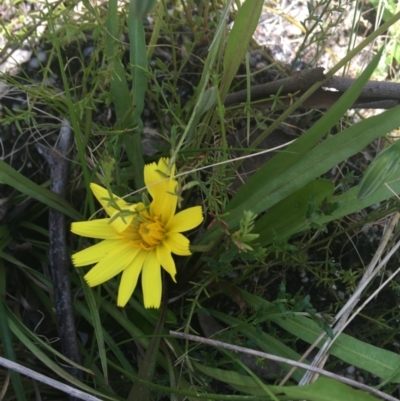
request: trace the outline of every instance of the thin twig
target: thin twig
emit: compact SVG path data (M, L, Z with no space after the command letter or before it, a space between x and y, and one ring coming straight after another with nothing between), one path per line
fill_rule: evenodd
M170 331L170 335L174 337L193 341L205 344L230 350L236 352L241 352L246 354L253 355L263 358L290 365L296 366L303 369L312 371L322 375L349 385L363 390L389 401L400 401L398 399L366 385L339 375L327 371L319 368L292 360L274 355L246 348L225 343L221 341L213 340L198 336L178 332L174 331Z
M31 378L34 380L39 381L45 384L62 391L79 399L90 401L103 401L98 398L74 388L61 382L55 380L37 372L17 363L11 361L0 356L0 365L7 368Z

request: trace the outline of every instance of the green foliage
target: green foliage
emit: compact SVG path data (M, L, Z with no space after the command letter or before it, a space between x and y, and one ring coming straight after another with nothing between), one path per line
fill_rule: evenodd
M358 195L359 199L364 199L376 192L378 188L384 186L386 183L386 179L388 176L392 176L398 172L400 148L400 142L395 142L379 154L369 167L366 173L365 173L359 186Z
M337 238L353 239L358 231L398 210L394 194L400 194L397 141L378 155L357 186L359 172L349 171L345 161L356 158L372 142L400 126L399 107L355 122L346 114L380 64L397 59L397 48L390 47L393 57L389 60L383 46L348 91L326 112L310 113L302 135L264 164L247 180L233 189L239 161L231 161L233 152L251 158L260 142L279 125L302 120L300 115L288 120L301 102L325 82L315 84L300 96L272 94L272 109L258 111L250 101L228 109L223 103L228 93L239 87L248 89L259 73L251 71L249 50L255 48L252 38L264 5L262 0L174 2L172 10L165 1L131 1L127 4L112 0L100 5L84 0L80 14L74 1L45 6L40 17L48 28L41 39L49 58L40 65L40 81L26 73L17 77L3 76L9 87L27 94L26 108L3 107L0 124L13 128L13 142L30 138L24 147L34 154L35 173L26 168L28 156L13 156L14 149L0 161L0 180L2 186L0 237L0 354L9 360L37 367L50 378L64 381L99 399L146 401L151 398L237 400L263 399L280 400L372 400L376 397L325 377L305 386L281 385L277 380L290 370L289 364L277 363L278 375L262 376L270 362L259 357L253 364L232 351L181 341L168 334L171 329L197 334L298 361L306 344L311 344L321 335L333 338L332 323L345 302L332 289L339 286L347 298L355 290L364 270L337 258ZM58 337L52 274L46 270L49 241L48 209L55 209L74 221L92 218L97 209L88 185L95 180L128 201L150 203L144 194L143 165L164 156L177 166L179 208L202 203L208 222L190 237L192 256L177 258L177 285L166 279L161 311L143 309L139 288L123 310L115 305L118 277L97 288L88 288L80 268L69 271L74 301L71 306L77 322L82 366L65 358L51 340ZM400 381L400 360L395 350L398 315L396 298L390 307L380 304L375 313L362 312L350 334L341 334L332 345L329 371L353 365L368 379L373 375L382 380L382 388L388 395ZM32 144L38 142L57 148L55 135L63 118L68 120L76 138L65 200L50 191L46 166ZM304 32L293 65L307 47L316 44L315 63L334 29L344 19L345 3L326 0L308 3L309 18L298 23ZM326 73L329 78L389 28L394 32L399 15L389 1L383 15L384 23ZM6 399L32 399L35 388L18 373L11 371ZM228 139L242 122L247 130L243 148L232 148ZM72 253L90 245L70 235L65 244ZM37 386L46 399L60 398L48 384ZM145 153L144 144L150 131L156 138L153 153ZM0 32L11 41L12 24L1 23ZM298 384L306 369L300 367L290 376ZM79 367L83 377L74 377L63 366ZM287 96L294 101L284 112L278 108ZM84 42L94 43L91 56L84 56ZM21 42L29 33L24 26L16 35ZM251 143L252 127L264 132ZM277 64L271 65L285 75L290 68ZM331 171L339 166L341 173L332 179ZM150 12L151 29L143 20ZM390 294L400 292L394 282ZM375 283L360 297L370 295ZM13 22L22 23L22 13Z

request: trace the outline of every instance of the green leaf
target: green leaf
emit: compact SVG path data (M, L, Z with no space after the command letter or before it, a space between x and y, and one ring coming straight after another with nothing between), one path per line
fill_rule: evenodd
M134 126L137 127L135 133L125 140L131 141L132 152L135 157L131 161L135 169L135 180L137 188L142 188L145 186L143 177L144 163L142 152L141 136L143 128L141 117L144 107L144 102L147 86L147 78L148 64L147 60L145 34L142 19L143 18L137 15L138 10L134 7L140 3L144 6L139 10L144 13L151 5L152 1L134 0L130 2L130 8L128 18L128 25L130 45L130 56L132 87L132 103L133 113L132 117Z
M253 175L234 196L228 205L228 209L232 210L241 205L247 198L249 193L257 192L265 183L267 176L269 181L278 177L304 157L308 157L308 153L329 131L352 105L358 97L365 85L376 68L379 62L383 49L381 49L358 79L354 83L328 111L304 134L297 138L295 142L287 147L284 152L279 153L261 168L258 173Z
M375 401L379 399L368 393L356 390L346 385L331 379L320 377L315 383L304 386L269 386L265 385L272 393L283 399L317 401L341 401L345 400L360 401ZM194 362L197 369L215 379L228 384L237 390L245 393L260 396L267 396L266 392L252 377L242 375L234 371L229 371L210 367Z
M39 338L30 332L30 334L34 336L35 340L34 343L27 334L28 329L7 309L5 312L8 326L13 333L19 340L32 354L36 358L49 368L56 374L68 382L89 393L94 394L106 399L113 399L83 383L68 373L50 358L38 347L38 343L54 353L57 357L67 361L73 366L77 366L83 370L91 373L89 369L83 368L69 360L46 344Z
M380 153L373 161L368 168L359 185L358 196L359 199L364 199L372 194L380 187L384 184L386 176L387 177L398 170L400 157L400 142L398 140Z
M135 16L138 20L143 20L152 9L155 5L157 2L157 0L131 0L131 2L130 3Z
M241 320L218 311L213 310L209 310L212 316L223 322L231 327L230 331L233 330L245 336L258 348L263 352L294 360L299 360L301 356L279 340L265 332L261 332L252 324L245 323ZM299 368L294 372L292 376L295 380L300 381L305 372L304 370ZM286 373L291 367L286 364L279 364ZM267 315L269 311L265 310L263 314ZM264 320L268 320L268 316L267 318Z
M259 213L271 207L302 188L308 183L328 171L342 161L360 151L375 139L386 134L400 125L400 105L381 114L362 121L331 137L308 152L306 156L290 167L280 176L266 181L266 175L263 167L253 176L259 181L259 187L254 192L248 191L247 197L235 209L229 210L229 214L224 220L230 227L234 227L238 224L243 210L250 210L255 213ZM209 233L202 238L202 242L208 242L219 234L214 231L214 237Z
M304 134L300 137L283 152L278 154L263 166L245 183L228 204L227 209L230 213L224 220L233 228L239 223L238 217L244 209L259 213L273 206L280 201L297 191L344 159L348 157L344 151L342 155L336 154L334 149L329 151L331 161L319 158L317 149L323 150L322 146L332 138L319 145L315 146L354 102L357 98L376 67L382 52L382 48L366 69L356 81L331 108L327 113ZM204 244L214 240L220 235L220 229L216 225L202 237L200 243ZM354 131L345 130L336 137L357 131L361 136L361 130L368 128L368 123L362 125L355 125L349 128ZM353 154L362 148L357 147L355 142L347 143L349 153ZM391 126L382 131L376 136L370 131L369 143L377 137L385 134L391 130ZM378 123L377 130L381 129Z
M346 334L341 334L332 345L329 352L343 361L367 371L385 380L390 378L391 382L400 383L400 373L395 374L400 366L400 356L394 352L388 351L361 341ZM293 317L272 317L271 320L296 337L310 344L312 344L322 332L320 327L312 319L302 316L297 315ZM267 308L271 306L270 303L259 297L237 288L243 301L253 308L257 309L261 307ZM325 340L321 340L319 347L323 344Z
M135 376L136 373L126 358L122 350L118 346L115 342L112 337L103 327L93 320L93 312L86 307L82 302L75 301L77 310L81 316L91 324L95 330L96 334L96 339L97 341L96 346L104 347L104 345L99 344L99 339L106 342L110 351L114 353L114 354L117 359L119 366L123 368L126 372L128 374ZM101 336L96 333L101 330ZM105 383L107 380L107 376L105 376ZM106 357L105 362L109 362ZM104 367L103 370L104 373Z
M398 173L396 170L394 173L387 177L384 184L375 191L369 196L363 199L358 198L359 187L354 187L342 194L334 197L330 200L340 206L330 215L321 215L314 221L318 224L324 224L350 214L357 212L370 206L389 199L394 196L394 193L400 195L400 178Z
M158 359L162 330L163 332L168 302L164 300L159 318L155 327L154 330L153 336L150 341L138 373L138 378L141 379L136 381L132 387L127 399L127 401L148 401L151 397L151 390L146 382L153 382L156 367L157 357Z
M200 81L197 88L197 95L195 100L196 102L188 122L187 121L186 129L180 137L178 142L171 150L171 155L170 162L175 163L179 152L184 145L186 141L190 140L198 124L199 109L204 92L208 89L211 73L220 55L220 49L222 45L224 37L223 35L226 28L226 21L229 15L229 14L233 0L227 0L219 18L220 18L215 33L214 38L209 48L202 72ZM212 107L208 112L210 115L214 112Z
M197 117L199 118L206 112L215 104L217 97L216 93L216 89L215 87L211 87L206 90L203 94L200 101L197 112Z
M272 243L274 240L279 242L289 237L293 234L299 232L308 228L311 220L307 218L306 214L310 201L310 197L314 199L316 209L322 203L325 198L331 198L334 188L333 183L324 179L320 179L311 182L285 199L275 205L266 212L266 214L258 219L255 225L254 232L261 233L257 242L263 246Z
M0 182L8 185L14 188L24 194L35 199L52 208L59 211L75 220L81 220L83 219L82 215L72 208L70 204L62 198L49 190L38 185L33 182L11 167L6 163L0 159Z
M228 37L227 43L223 59L223 74L220 89L220 94L222 101L228 92L231 83L248 49L250 41L258 23L264 2L263 0L246 0L237 13L233 27Z
M109 68L111 72L110 94L114 105L117 119L120 129L125 130L123 139L128 158L131 163L134 167L135 180L136 188L144 188L143 169L144 162L142 158L141 143L140 135L133 134L139 123L137 117L143 109L139 100L143 94L139 91L136 93L134 88L133 100L128 85L125 68L121 61L124 50L119 39L120 32L119 29L120 24L118 12L118 0L109 0L108 5L106 44L106 51ZM130 12L129 23L129 31L132 36L132 30L138 34L138 38L134 38L131 42L131 51L144 39L140 34L140 23ZM139 86L145 85L145 80ZM135 107L139 110L135 113ZM136 79L136 75L131 78Z
M78 272L82 288L83 288L87 304L90 311L91 319L90 323L93 325L96 338L97 351L99 355L100 360L105 382L108 386L108 371L107 358L104 340L103 328L100 319L99 312L99 308L96 302L95 298L93 294L93 290L89 287L82 277L83 275L82 271L78 268Z
M6 274L4 265L3 260L0 259L0 284L1 282L0 291L0 338L2 346L2 352L6 358L11 361L16 362L14 347L12 340L12 336L8 326L8 323L6 317L6 308L5 304L6 288ZM16 397L18 401L26 401L26 394L24 388L23 382L21 378L20 374L12 370L9 370L11 380Z
M121 61L123 50L120 43L119 37L120 33L119 29L118 6L118 0L108 0L108 11L106 27L107 27L106 38L106 50L108 66L111 72L111 83L110 94L115 107L115 111L118 122L122 128L128 127L132 124L128 122L130 118L131 108L132 103L127 81L125 69Z
M381 4L384 8L383 13L383 20L386 21L393 16L396 12L396 3L392 0L387 0L384 2L379 1L381 0L371 0L371 4L373 5L375 9L378 9Z

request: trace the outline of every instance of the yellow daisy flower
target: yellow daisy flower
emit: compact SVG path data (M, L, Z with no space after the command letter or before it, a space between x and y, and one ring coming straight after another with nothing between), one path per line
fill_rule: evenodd
M171 253L184 256L191 255L189 248L189 240L181 233L197 227L203 220L202 209L199 205L176 213L178 197L176 193L177 181L172 178L175 171L175 166L168 172L169 159L161 159L158 163L147 164L144 169L144 178L147 189L152 198L152 202L147 206L140 202L136 204L129 204L117 196L113 194L111 203L109 192L104 188L96 184L90 184L92 192L101 204L109 217L90 221L72 223L71 231L76 234L91 238L103 239L99 243L74 254L72 258L73 264L77 267L96 264L84 277L89 286L93 287L105 282L122 272L118 294L117 304L122 307L126 305L136 287L140 272L141 276L144 304L145 308L160 308L162 292L161 267L169 273L175 282L176 267Z

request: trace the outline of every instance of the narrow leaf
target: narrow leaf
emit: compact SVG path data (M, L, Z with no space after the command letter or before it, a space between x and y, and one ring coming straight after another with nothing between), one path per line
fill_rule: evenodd
M360 401L377 401L378 399L370 394L362 391L356 390L346 385L331 379L320 377L315 383L304 386L266 386L273 394L278 395L282 399L317 401L341 401L345 400ZM252 377L242 375L234 371L229 371L205 366L195 362L195 367L202 372L215 379L228 384L234 388L242 392L258 396L267 396L266 392Z
M49 190L38 185L33 182L14 169L2 160L0 160L0 182L9 185L24 194L35 199L52 208L59 211L75 220L83 220L82 216L65 200Z
M6 293L5 289L6 283L6 279L5 268L2 260L0 258L0 280L1 286L0 291L0 338L2 346L2 352L7 359L11 361L16 362L16 358L11 334L6 317L5 299ZM26 401L26 394L24 390L24 386L20 374L12 370L9 370L11 380L16 397L18 401Z
M262 0L246 0L237 13L233 27L228 37L226 48L223 60L223 74L221 82L220 93L221 98L223 101L228 91L231 83L248 49L250 41L258 23L264 1Z

